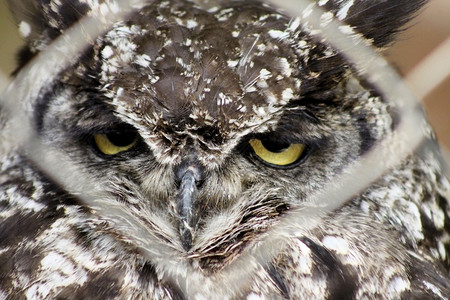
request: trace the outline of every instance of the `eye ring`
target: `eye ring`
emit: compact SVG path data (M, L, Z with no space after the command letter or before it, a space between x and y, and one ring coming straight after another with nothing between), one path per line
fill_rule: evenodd
M106 155L110 156L118 154L125 151L129 150L136 145L138 140L138 136L135 132L125 131L123 132L115 132L103 134L96 134L93 136L96 147L100 152Z
M254 138L249 140L249 143L253 150L253 151L257 158L266 164L276 167L281 168L291 167L295 165L303 158L306 149L306 145L298 143L296 144L288 144L283 147L278 149L274 149L274 151L269 150L264 144L262 140Z

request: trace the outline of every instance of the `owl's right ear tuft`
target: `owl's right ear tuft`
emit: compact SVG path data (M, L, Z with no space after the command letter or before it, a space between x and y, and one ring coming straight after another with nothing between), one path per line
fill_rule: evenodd
M87 14L90 8L83 0L6 0L11 12L15 19L19 28L20 33L25 39L32 52L36 52L56 38L65 30Z
M334 12L338 19L349 25L358 32L362 34L368 39L372 41L374 46L379 47L384 47L388 45L393 41L396 34L403 29L405 25L413 18L427 2L427 0L351 0L347 1L337 0L326 0L324 8Z

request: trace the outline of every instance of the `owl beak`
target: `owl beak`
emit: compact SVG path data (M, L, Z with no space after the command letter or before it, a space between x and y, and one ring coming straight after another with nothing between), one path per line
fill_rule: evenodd
M196 202L198 195L197 187L202 179L202 172L200 167L193 163L186 163L180 165L176 171L176 177L179 184L179 187L177 195L175 199L179 218L179 232L183 248L187 251L191 249L197 221L197 217L195 211Z

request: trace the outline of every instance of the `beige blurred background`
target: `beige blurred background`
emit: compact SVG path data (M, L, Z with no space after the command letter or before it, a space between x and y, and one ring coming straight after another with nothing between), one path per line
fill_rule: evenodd
M390 50L387 56L401 71L404 74L408 74L422 59L428 55L444 40L450 36L450 0L432 0L428 5L420 16L412 22L410 29L406 31L399 36L399 41L392 50ZM439 141L450 150L450 78L446 78L446 80L441 84L431 93L423 99L425 105L428 112L429 118L437 133ZM12 18L9 14L6 6L4 0L0 0L0 77L5 74L10 74L15 66L15 53L21 44L21 40L18 34Z

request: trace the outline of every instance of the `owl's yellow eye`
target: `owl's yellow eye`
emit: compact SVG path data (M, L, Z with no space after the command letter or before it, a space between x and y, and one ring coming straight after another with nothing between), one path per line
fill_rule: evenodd
M267 163L277 166L287 166L292 164L296 162L301 158L303 153L306 148L304 144L276 144L275 146L271 144L266 144L262 141L258 139L251 139L249 142L255 153L260 159Z
M132 132L124 131L126 132L116 132L105 134L98 134L94 135L94 140L97 147L103 154L110 155L114 155L128 150L132 148L138 142L138 137L136 133Z

